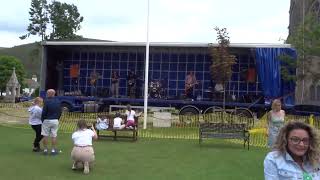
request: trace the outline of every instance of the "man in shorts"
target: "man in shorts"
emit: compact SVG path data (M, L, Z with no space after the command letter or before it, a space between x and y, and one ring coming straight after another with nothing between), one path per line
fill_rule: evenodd
M44 149L43 151L44 155L48 155L48 137L51 137L51 155L55 155L59 153L58 152L56 148L57 140L57 134L59 122L59 119L61 115L61 111L60 102L57 98L53 97L55 96L55 90L51 89L47 89L47 97L45 101L44 100L44 105L41 118L42 122L42 129L41 133L43 136L43 145Z

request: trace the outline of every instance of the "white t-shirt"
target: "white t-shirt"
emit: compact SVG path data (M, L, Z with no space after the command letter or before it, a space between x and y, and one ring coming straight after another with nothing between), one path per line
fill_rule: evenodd
M121 127L122 119L123 118L117 117L115 119L114 117L113 124L113 128L120 128Z
M72 136L72 140L74 141L74 145L79 146L85 146L92 145L92 139L94 135L94 132L90 129L86 129L82 130L79 130L73 133Z
M28 110L29 114L30 112L29 123L31 125L37 125L42 124L41 117L42 112L42 108L37 105L33 105L35 106L31 106Z
M134 121L135 113L135 111L133 110L130 111L126 110L127 121Z

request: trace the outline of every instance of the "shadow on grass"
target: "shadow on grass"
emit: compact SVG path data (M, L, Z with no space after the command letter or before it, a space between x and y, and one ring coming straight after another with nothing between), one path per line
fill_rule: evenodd
M247 146L244 148L243 144L237 144L233 143L218 139L211 139L209 140L204 140L200 143L196 144L201 148L206 148L223 149L243 149L247 150Z
M127 142L125 143L130 142L134 143L138 141L139 141L139 139L137 140L133 140L133 138L131 137L117 137L116 141L113 137L99 137L98 142L105 142L103 141L108 142L117 142L121 143L122 142Z

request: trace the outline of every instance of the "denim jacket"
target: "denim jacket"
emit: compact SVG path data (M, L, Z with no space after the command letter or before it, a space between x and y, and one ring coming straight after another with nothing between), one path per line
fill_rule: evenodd
M287 152L283 154L278 151L274 151L269 153L268 153L264 161L264 172L265 180L303 180L303 171L300 167ZM319 164L315 167L312 166L309 161L304 161L303 166L304 170L312 177L312 180L320 180L320 173Z

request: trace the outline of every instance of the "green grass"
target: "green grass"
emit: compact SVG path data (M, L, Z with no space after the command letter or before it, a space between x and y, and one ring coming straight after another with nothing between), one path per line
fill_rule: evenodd
M0 125L0 134L2 138L0 142L0 159L1 179L24 180L47 180L94 179L105 179L120 180L127 179L134 180L143 179L162 180L172 179L191 180L198 179L202 180L211 179L244 180L253 179L251 180L263 179L263 160L268 150L257 148L251 148L249 151L243 148L242 145L228 143L222 140L208 140L200 147L197 140L146 139L141 138L136 142L132 142L124 140L114 141L106 139L102 139L94 143L96 155L96 161L95 166L88 176L82 174L82 172L76 172L71 170L71 165L70 152L72 147L71 134L59 133L59 147L63 152L57 156L53 157L31 152L33 136L33 132L30 128L26 129L20 128L5 127Z

